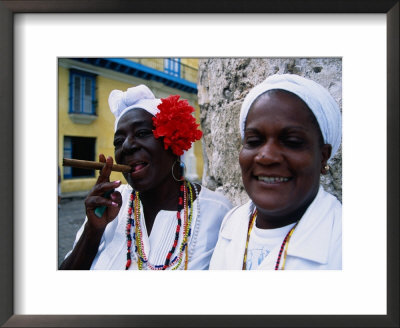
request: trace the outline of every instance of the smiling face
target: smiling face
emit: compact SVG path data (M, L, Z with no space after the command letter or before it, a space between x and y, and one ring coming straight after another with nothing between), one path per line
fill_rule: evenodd
M276 227L285 225L300 219L306 209L318 193L320 174L330 155L331 145L323 145L321 133L312 112L302 100L293 94L279 90L274 90L263 94L253 103L247 116L243 144L239 157L244 186L249 196L255 204L260 215L265 217Z
M115 157L117 164L123 164L130 165L133 169L131 173L123 173L129 184L136 190L142 192L156 188L161 184L172 178L171 172L171 168L177 157L169 150L165 150L162 138L156 139L153 134L153 130L152 115L143 109L133 109L124 114L119 121L114 137Z

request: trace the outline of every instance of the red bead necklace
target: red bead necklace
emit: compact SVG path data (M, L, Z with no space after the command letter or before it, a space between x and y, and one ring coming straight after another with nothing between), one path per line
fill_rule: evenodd
M131 248L132 244L131 229L134 223L132 218L132 214L133 204L135 196L134 191L130 194L129 203L128 214L126 230L127 240L127 257L126 268L124 269L128 270L131 264Z
M126 229L127 241L127 260L125 269L128 270L132 262L131 253L132 244L135 244L135 252L137 256L138 268L140 271L144 265L153 270L164 270L177 264L176 269L181 263L184 250L186 255L185 264L185 269L187 268L188 254L187 250L188 248L188 238L191 232L190 228L193 215L192 205L193 201L192 189L189 182L186 187L186 181L182 180L178 202L177 217L177 226L175 232L175 237L172 245L167 255L163 265L152 265L144 252L144 247L142 235L142 231L140 221L140 204L139 193L132 191L130 199ZM184 215L183 238L180 249L179 256L176 256L171 262L171 258L177 247L182 224L181 212L184 208ZM190 192L190 205L188 198L188 187ZM131 230L134 226L133 239L132 241ZM136 218L132 219L132 214L134 212ZM188 209L190 206L190 216L188 213Z

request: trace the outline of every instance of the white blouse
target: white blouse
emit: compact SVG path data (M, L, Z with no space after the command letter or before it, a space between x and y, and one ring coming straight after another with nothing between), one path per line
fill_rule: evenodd
M288 243L285 270L340 270L342 266L342 205L335 197L327 192L320 186L318 194L306 211L296 227ZM224 269L241 270L243 262L248 227L250 216L255 206L250 200L245 204L234 208L227 214L222 223L218 241L214 251L210 265L211 270L215 269L219 270ZM258 265L256 270L274 270L281 244L278 243ZM281 269L283 261L281 261L279 266Z
M202 186L199 196L193 203L193 217L191 225L191 232L188 242L188 269L197 270L208 269L211 256L218 238L218 234L223 217L232 207L231 203L221 194L210 190ZM127 244L126 227L128 215L129 199L132 189L129 185L122 185L117 189L121 194L124 201L117 217L107 225L100 242L98 251L91 266L92 270L99 269L124 270L127 259ZM155 219L150 236L148 236L144 219L142 204L141 205L141 225L144 250L148 260L153 265L163 265L174 241L177 222L177 212L163 210L158 213ZM171 262L180 255L180 247L183 237L183 221L177 246L171 258ZM134 250L135 245L132 241L131 253L132 257L132 263L129 269L138 269L137 260ZM75 236L74 248L84 229L87 218ZM182 252L182 263L178 269L184 269L185 252ZM183 218L183 209L180 216ZM67 257L72 251L65 256Z

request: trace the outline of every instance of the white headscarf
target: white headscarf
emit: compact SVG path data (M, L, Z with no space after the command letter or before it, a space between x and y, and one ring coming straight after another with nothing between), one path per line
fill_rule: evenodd
M284 74L280 75L276 74L269 77L260 84L254 87L245 98L241 108L239 126L242 139L243 141L246 120L249 110L256 98L267 91L275 89L279 89L288 91L296 95L304 101L314 114L321 130L324 142L332 146L331 158L336 154L341 142L341 115L340 110L336 102L327 90L317 83L311 80L292 74Z
M110 94L108 100L111 112L115 115L115 122L114 131L116 131L119 120L125 113L132 109L143 109L154 116L160 111L157 107L161 102L161 100L156 98L149 88L144 85L138 85L138 86L129 88L126 92L119 90L113 90Z

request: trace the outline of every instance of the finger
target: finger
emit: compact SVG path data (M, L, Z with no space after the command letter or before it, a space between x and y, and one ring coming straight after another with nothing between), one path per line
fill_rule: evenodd
M113 193L112 193L110 197L111 201L112 201L118 205L119 206L114 206L108 207L107 211L107 215L106 219L108 222L114 219L118 214L121 208L122 204L122 198L121 194L117 191Z
M97 180L97 183L108 182L112 170L113 160L111 156L108 156L105 163L104 167L101 169L100 174Z
M115 191L110 195L110 199L114 202L118 204L120 207L122 204L122 197L120 192L116 191Z
M119 204L114 201L110 199L99 196L90 196L92 197L88 197L85 202L86 211L93 211L98 207L103 207L101 206L110 207L116 207L120 206Z
M106 159L104 154L100 153L99 156L99 162L104 163L106 163ZM104 167L101 169L99 169L99 177L100 177L102 170ZM100 182L99 181L98 179L96 183Z
M113 189L117 188L121 185L121 181L119 180L111 182L104 182L95 184L88 196L103 196L104 198L104 193L105 193Z

